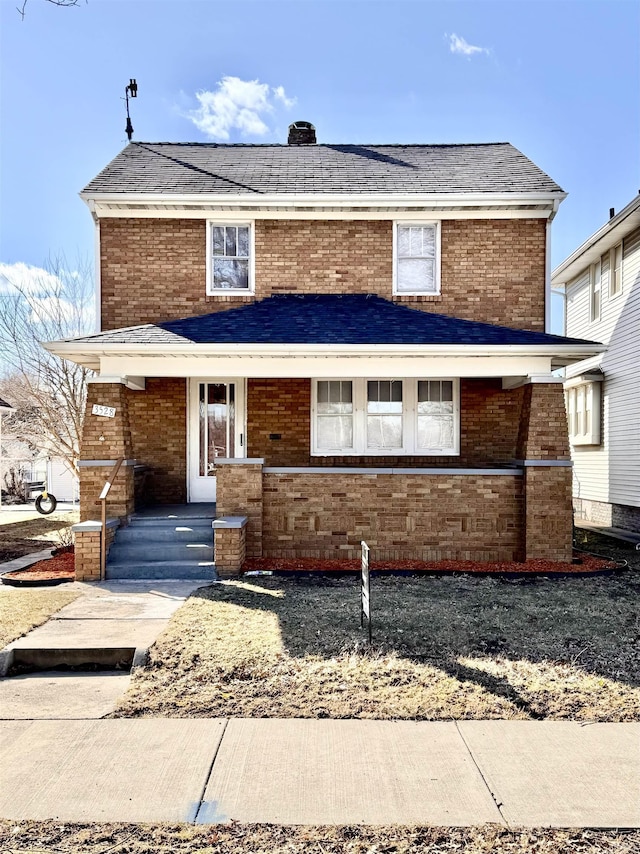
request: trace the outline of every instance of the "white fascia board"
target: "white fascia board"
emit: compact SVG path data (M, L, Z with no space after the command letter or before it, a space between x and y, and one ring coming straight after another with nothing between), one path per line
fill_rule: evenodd
M638 195L627 206L593 234L570 255L554 269L551 275L552 287L557 288L570 282L578 276L585 268L599 259L601 255L619 243L627 234L640 225L640 195Z
M89 205L96 216L162 216L164 207L174 215L177 209L184 208L184 213L195 218L205 217L216 212L233 213L234 209L246 216L253 211L262 218L291 213L292 208L307 207L307 211L293 211L302 218L322 213L328 217L342 211L351 213L353 208L370 214L381 208L403 208L437 211L442 208L468 208L479 214L485 209L490 209L496 216L509 214L527 215L533 218L552 217L566 194L524 193L443 193L435 194L395 193L287 194L212 194L126 193L84 193L80 195ZM518 211L523 206L531 209ZM322 210L331 207L333 211Z
M490 357L438 356L425 357L407 356L309 356L303 359L298 357L240 356L231 354L205 358L189 358L185 357L163 358L128 356L101 356L101 371L108 375L137 373L149 377L205 377L300 378L372 377L381 378L415 377L446 378L456 377L499 378L534 373L549 373L552 359L548 356L527 357L499 356Z
M568 380L579 375L601 370L602 358L602 353L577 362L568 367L567 366L565 377Z
M75 353L95 354L101 356L134 355L166 358L185 357L224 357L229 355L247 357L304 358L312 356L351 357L355 356L366 358L381 356L451 357L532 356L566 357L573 360L592 356L605 350L605 345L595 343L591 344L485 345L407 344L256 344L239 343L209 344L177 343L111 343L79 341L57 341L44 344L47 350L59 356L72 359Z

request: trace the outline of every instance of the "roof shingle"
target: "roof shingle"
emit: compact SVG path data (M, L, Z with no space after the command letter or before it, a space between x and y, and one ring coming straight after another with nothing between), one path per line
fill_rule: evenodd
M83 192L89 196L103 193L268 195L273 194L407 193L416 194L563 192L556 183L518 150L508 143L441 145L258 145L198 143L157 143L135 142L130 144L88 184Z

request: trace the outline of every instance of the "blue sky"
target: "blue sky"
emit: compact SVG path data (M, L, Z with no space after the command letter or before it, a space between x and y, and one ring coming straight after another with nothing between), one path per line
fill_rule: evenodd
M123 93L130 76L137 79L140 94L130 107L137 141L218 141L285 142L288 123L300 118L315 123L320 143L416 143L510 141L547 172L569 193L554 222L552 250L554 266L608 218L609 207L621 208L640 190L640 37L640 4L631 0L522 0L459 2L453 0L293 0L286 2L231 0L91 0L71 9L58 8L43 0L28 0L24 21L16 10L17 0L0 0L1 170L0 263L40 266L50 254L93 255L93 223L77 192L126 144Z

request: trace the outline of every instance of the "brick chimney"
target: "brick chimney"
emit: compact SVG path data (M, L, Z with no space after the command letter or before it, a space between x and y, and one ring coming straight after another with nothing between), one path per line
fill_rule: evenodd
M316 144L316 129L311 123L304 121L297 121L290 125L288 131L288 145L307 145Z

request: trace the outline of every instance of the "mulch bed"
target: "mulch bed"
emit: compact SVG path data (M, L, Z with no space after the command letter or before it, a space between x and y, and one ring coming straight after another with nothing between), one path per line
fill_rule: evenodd
M538 559L531 559L524 562L490 562L445 560L439 561L400 560L396 561L370 561L371 571L386 572L409 572L450 574L455 573L517 575L581 575L608 572L621 568L617 562L584 553L574 553L574 563L556 562ZM304 558L294 559L252 558L245 561L242 572L269 571L281 573L297 572L352 573L360 571L361 563L360 559L326 559Z
M2 583L19 586L38 586L48 584L57 584L75 581L75 556L72 550L66 548L59 550L51 559L41 560L23 569L5 573L2 577Z

